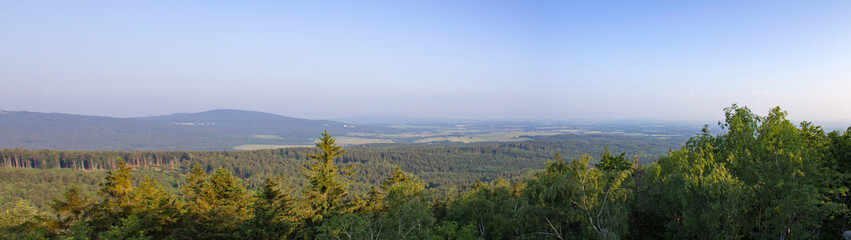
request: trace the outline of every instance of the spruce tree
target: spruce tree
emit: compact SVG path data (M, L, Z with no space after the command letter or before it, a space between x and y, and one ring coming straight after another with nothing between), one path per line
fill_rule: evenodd
M334 164L334 160L346 151L336 144L334 139L326 130L315 146L321 150L317 153L308 155L314 162L309 164L307 169L303 169L303 175L309 180L309 184L303 194L308 205L311 211L311 216L308 216L308 225L317 226L321 224L322 220L336 214L344 213L346 209L342 201L347 197L350 182L342 179L342 176L349 176L352 174L351 167L340 169Z
M308 179L310 184L306 190L305 195L314 213L314 219L320 220L338 206L341 201L348 193L348 182L340 180L340 170L332 161L346 151L336 144L335 140L326 130L316 144L321 152L307 155L316 162L309 164L309 170L306 170L304 174Z
M274 179L266 177L265 184L256 193L252 207L254 217L244 223L241 230L241 237L247 239L286 239L299 225L297 207L295 199L291 197L290 190L281 186L279 183L283 178L276 178Z
M64 199L54 199L50 205L54 212L58 214L60 226L66 226L70 223L75 222L81 219L86 211L89 204L89 196L83 193L79 187L75 185L72 185L63 195Z
M110 226L116 225L121 223L121 219L129 216L133 209L132 197L133 195L133 188L130 174L131 168L121 160L116 169L110 169L104 183L100 184L101 188L97 194L97 198L94 203L90 211L92 216L90 225L95 232L99 232L108 230Z
M188 178L186 187L182 189L186 202L187 213L183 215L183 237L195 239L231 239L237 237L237 231L242 221L247 220L250 214L249 209L249 196L241 180L237 178L229 171L218 167L212 175L205 175L201 169L195 167Z

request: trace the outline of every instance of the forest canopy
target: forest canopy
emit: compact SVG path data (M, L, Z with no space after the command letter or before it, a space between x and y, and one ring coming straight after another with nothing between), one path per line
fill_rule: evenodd
M565 159L558 152L550 154L544 170L532 172L515 180L493 179L471 182L469 188L456 196L437 196L427 189L434 187L416 174L397 169L380 173L384 180L366 185L367 191L353 191L353 162L338 161L346 153L328 132L323 133L312 152L303 155L310 163L300 168L300 185L282 177L267 177L250 188L242 179L243 172L194 165L185 177L179 176L180 187L173 194L149 176L134 174L133 167L140 165L136 159L106 163L108 171L90 192L79 186L69 186L63 196L50 201L50 210L41 211L23 199L0 214L0 239L44 238L54 239L836 239L851 226L851 195L851 130L827 132L807 121L796 125L786 119L786 112L778 108L771 109L766 116L759 116L746 107L733 106L725 108L725 120L719 123L721 133L711 133L707 127L683 146L643 165L634 157L604 149L597 162L591 154Z

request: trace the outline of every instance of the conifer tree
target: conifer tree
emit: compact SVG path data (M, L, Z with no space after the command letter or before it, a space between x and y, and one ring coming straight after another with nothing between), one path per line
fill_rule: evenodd
M121 223L121 219L128 217L133 209L132 197L133 191L130 174L131 168L121 160L116 169L110 169L104 183L99 184L101 187L97 194L97 198L93 204L91 211L92 217L90 225L95 232L99 232L109 230L110 226L116 225Z
M79 187L73 184L67 191L63 193L63 200L58 199L54 199L50 206L55 213L59 214L59 221L60 225L65 226L70 223L80 220L83 216L89 203L89 196L85 195Z
M219 167L212 175L206 175L200 168L195 167L187 180L187 184L183 190L187 203L187 213L184 214L182 235L187 238L202 239L230 239L236 237L239 224L248 218L249 214L248 208L249 202L247 192L242 182L229 171Z
M314 162L308 165L310 169L303 169L303 175L308 178L309 184L304 193L307 202L312 210L311 222L319 222L328 215L340 210L342 204L344 199L348 194L348 188L350 182L342 180L341 176L350 176L352 173L351 168L340 169L334 164L334 160L346 151L336 144L334 139L326 130L315 146L319 148L320 152L308 155Z
M166 192L163 187L146 175L144 180L135 188L134 192L133 201L136 206L134 211L138 226L146 233L155 239L162 239L173 236L178 226L182 205L171 194ZM125 219L123 224L128 224L133 222Z
M265 178L265 184L256 193L252 207L253 217L244 223L241 230L241 237L248 239L284 239L296 229L300 226L297 206L294 198L290 196L290 190L283 188L279 182L283 178Z

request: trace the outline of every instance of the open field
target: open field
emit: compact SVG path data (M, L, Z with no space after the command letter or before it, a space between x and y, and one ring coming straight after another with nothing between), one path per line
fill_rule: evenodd
M345 136L357 139L349 141L345 144L354 144L384 142L407 143L425 143L448 142L466 143L485 142L511 142L531 140L536 137L566 134L618 135L651 137L663 139L690 136L698 132L700 126L686 126L679 124L652 124L630 123L601 124L593 123L549 123L519 122L489 123L485 122L477 123L465 123L460 124L446 123L421 124L417 125L405 125L397 124L384 126L384 127L400 129L402 133L348 132Z
M381 139L365 138L351 137L347 137L343 136L345 137L337 137L337 141L336 142L341 145L357 145L361 144L380 143L393 143L393 141L388 139Z
M273 140L278 139L282 139L284 138L276 135L253 135L254 138L261 139Z

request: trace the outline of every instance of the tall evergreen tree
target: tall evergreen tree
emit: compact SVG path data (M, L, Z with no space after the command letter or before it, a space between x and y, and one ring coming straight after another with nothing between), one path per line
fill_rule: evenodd
M303 175L309 180L309 184L303 193L312 211L312 215L309 218L311 222L321 222L323 218L330 215L341 211L343 202L348 193L348 189L350 182L342 179L343 176L350 176L352 173L351 168L340 169L334 164L334 160L346 151L336 144L334 139L326 130L315 146L320 149L318 153L308 155L314 162L308 165L309 169L303 169Z
M92 216L90 225L96 233L109 230L111 226L117 225L121 223L121 219L126 218L131 214L134 207L132 200L133 194L133 188L130 174L131 168L121 160L116 168L109 170L104 182L100 184L101 187L97 193L97 197L90 211Z

